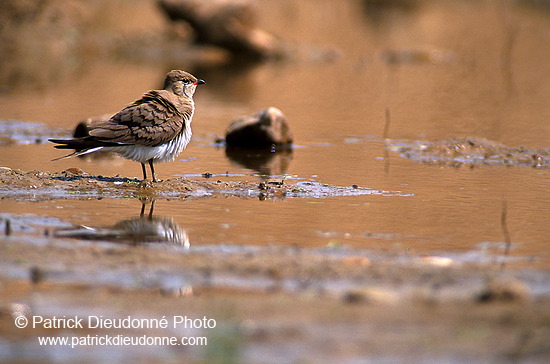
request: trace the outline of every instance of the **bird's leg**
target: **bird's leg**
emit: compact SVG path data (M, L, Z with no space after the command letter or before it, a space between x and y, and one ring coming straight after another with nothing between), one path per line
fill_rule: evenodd
M141 163L143 175L143 179L146 180L147 178L147 176L146 167L144 163Z
M140 199L141 205L142 203L140 214L140 218L144 218L145 214L145 209L146 205L149 200L150 199L146 198L142 198L144 199ZM154 208L155 200L150 200L151 201L151 205L147 217L148 220L152 220Z
M147 162L149 163L152 175L152 181L154 182L158 182L158 179L157 181L156 177L153 164L153 160L152 159ZM145 166L144 167L145 169Z
M154 208L155 200L152 200L151 203L151 205L148 217L149 220L152 220Z

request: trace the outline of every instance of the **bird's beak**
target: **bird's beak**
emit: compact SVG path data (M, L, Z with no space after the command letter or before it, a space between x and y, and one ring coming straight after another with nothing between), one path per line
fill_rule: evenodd
M205 80L199 79L193 84L196 85L204 84L207 82L203 81Z

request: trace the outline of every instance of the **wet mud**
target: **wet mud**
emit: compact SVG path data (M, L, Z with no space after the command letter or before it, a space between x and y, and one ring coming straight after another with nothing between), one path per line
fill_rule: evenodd
M92 355L80 347L68 353L57 347L41 348L36 340L36 335L73 336L105 334L164 336L202 334L209 340L208 348L177 348L163 352L164 362L202 362L222 358L229 363L244 362L317 361L320 356L334 361L385 358L399 360L404 357L432 361L442 357L465 362L473 356L491 361L512 360L541 361L550 351L547 339L550 329L549 272L510 269L522 261L505 255L475 256L464 254L427 255L377 252L331 244L323 248L235 245L190 245L186 231L170 218L154 215L154 200L227 197L248 198L331 198L362 194L398 195L394 192L371 190L357 186L339 187L304 181L223 182L210 175L201 179L172 178L156 183L119 177L92 176L76 169L53 173L41 171L24 172L3 167L0 171L0 194L2 199L38 201L53 199L135 198L144 201L139 216L117 222L111 226L76 226L61 220L33 215L0 214L0 314L0 335L11 342L9 351L0 351L0 359L13 362L42 360L45 353L54 359L61 355L64 362L108 356L108 350L96 349ZM16 329L12 324L14 317L40 315L50 317L71 312L108 317L162 317L182 314L216 319L217 327L209 330L137 329L99 330L92 328L57 330ZM140 349L118 348L127 361L143 362L157 359L158 352L146 346ZM397 341L400 345L389 354L386 347L394 347ZM429 344L429 353L420 349ZM390 327L399 325L399 333Z
M470 262L462 257L394 255L341 247L318 248L239 246L229 245L189 246L182 235L174 234L175 242L143 242L113 239L112 230L89 239L61 221L55 223L2 215L2 222L12 219L13 233L1 237L0 335L11 342L11 350L0 352L4 361L34 361L62 356L64 363L106 356L110 349L96 349L92 354L83 346L65 353L61 347L41 348L36 341L36 335L69 336L116 334L129 336L148 335L162 336L205 335L209 341L208 348L172 348L163 352L163 362L208 362L210 358L224 358L224 362L316 362L321 357L335 361L372 360L390 355L386 347L392 347L391 360L409 359L435 361L440 357L461 361L482 357L490 361L524 360L541 363L550 350L547 338L550 331L550 304L547 293L548 274L507 269L507 259ZM11 324L15 316L51 316L72 313L113 318L146 317L159 318L185 314L190 317L208 317L216 320L216 328L199 330L151 329L95 329L91 327L57 330L17 329ZM138 350L131 347L116 348L128 361L143 362L157 359L158 352L145 346ZM143 216L135 220L155 224L168 226L166 221ZM49 234L41 232L48 225ZM124 224L114 225L120 231Z
M39 144L46 143L48 138L66 136L67 132L62 129L53 129L42 123L30 122L25 122L17 120L0 120L0 146L4 146L26 144Z
M365 195L369 194L388 195L400 193L369 189L356 185L341 187L310 181L300 181L270 180L259 182L247 182L223 181L208 173L203 174L203 180L190 179L183 177L176 177L157 182L119 177L110 177L94 175L90 175L77 168L70 168L64 171L52 173L38 170L26 172L5 167L0 167L0 199L12 199L34 201L40 201L56 199L92 199L115 198L164 199L181 199L229 196L248 198L312 198Z
M545 169L550 168L550 149L532 149L521 147L510 147L483 138L465 137L433 142L427 141L397 142L390 142L388 146L389 150L397 152L403 157L422 164L451 167L464 167L495 166L518 167L529 167Z

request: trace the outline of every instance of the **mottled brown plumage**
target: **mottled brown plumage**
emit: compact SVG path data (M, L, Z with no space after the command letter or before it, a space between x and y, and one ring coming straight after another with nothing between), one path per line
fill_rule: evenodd
M139 99L108 119L95 121L88 126L89 135L71 139L50 139L51 142L57 143L56 148L63 149L75 149L74 153L57 159L93 153L100 150L116 152L124 157L141 163L145 180L147 178L145 164L150 164L153 181L156 181L153 164L159 162L172 161L186 146L191 138L191 122L194 111L193 95L197 86L205 82L184 71L174 70L167 74L163 90L155 90L147 92Z

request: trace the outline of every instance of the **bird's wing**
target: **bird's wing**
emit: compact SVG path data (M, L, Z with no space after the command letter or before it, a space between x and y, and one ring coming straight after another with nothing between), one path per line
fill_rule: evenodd
M157 146L166 143L174 138L185 128L190 126L185 124L185 120L191 120L193 109L192 101L183 100L183 113L179 111L172 101L165 97L158 91L149 91L144 96L116 114L108 120L96 122L90 126L90 136L95 140L102 142L124 144L131 144L147 146Z

